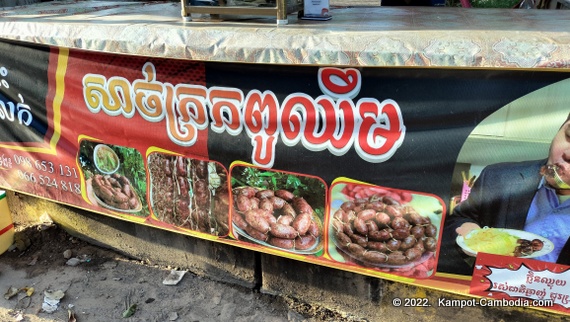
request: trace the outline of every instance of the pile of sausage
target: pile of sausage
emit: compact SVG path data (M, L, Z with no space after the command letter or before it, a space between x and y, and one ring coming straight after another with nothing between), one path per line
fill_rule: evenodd
M515 257L519 257L528 256L532 255L534 252L542 250L544 243L539 239L528 240L526 239L518 239L517 242L518 246L515 247L514 253L513 253Z
M117 173L110 175L102 175L98 174L93 177L92 183L93 191L98 198L106 204L117 209L126 210L133 210L140 207L140 202L136 193L132 188L129 179L126 177Z
M226 185L226 177L225 172L218 164L212 163L222 175L218 190L210 187L209 178L209 163L205 161L185 158L181 156L172 156L154 153L149 158L149 168L151 179L152 207L154 213L160 221L180 227L217 235L226 235L229 231L228 223L229 195Z
M371 196L371 197L344 202L338 210L333 215L333 224L337 246L357 260L373 265L404 265L419 260L427 252L435 251L437 244L437 227L431 223L430 219L420 215L412 206L403 206L393 199L386 196Z
M235 226L239 228L253 238L279 248L300 251L313 249L318 243L318 238L321 234L321 228L315 218L313 209L304 198L295 196L288 190L262 190L252 187L234 188L234 211L232 215L232 220Z

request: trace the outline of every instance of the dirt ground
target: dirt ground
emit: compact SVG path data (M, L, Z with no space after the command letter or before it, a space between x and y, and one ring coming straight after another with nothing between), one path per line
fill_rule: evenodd
M92 245L71 236L54 224L23 227L17 226L16 241L12 249L0 255L0 291L3 295L0 299L0 321L6 322L15 321L40 322L49 321L80 322L145 321L180 321L184 322L203 321L349 321L340 315L290 299L263 294L254 290L221 283L197 276L188 271L176 285L167 285L163 283L175 268L155 266L125 257L113 251Z

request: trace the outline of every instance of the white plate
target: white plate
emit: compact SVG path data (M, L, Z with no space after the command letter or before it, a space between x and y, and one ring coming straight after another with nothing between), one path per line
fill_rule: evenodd
M333 215L341 206L344 202L354 200L354 198L349 197L342 193L339 187L344 186L339 184L334 186L332 194L333 196L331 203L329 226L328 230L329 238L329 242L333 242L331 246L329 243L329 250L335 261L345 262L347 260L342 257L342 254L346 254L350 258L359 264L363 263L370 266L385 268L409 268L421 264L434 255L435 252L426 251L422 256L415 260L401 265L392 265L384 263L369 263L357 258L342 247L337 239L332 219ZM439 235L441 223L441 214L436 214L436 210L442 210L442 205L438 199L430 195L425 195L409 191L396 189L389 189L395 191L402 191L411 193L412 199L404 205L413 207L421 216L429 218L431 223L437 228L437 236ZM439 246L440 241L437 237L436 241Z
M554 248L553 243L549 240L539 235L532 233L520 230L511 229L495 228L482 228L485 229L495 229L499 231L505 232L520 239L525 239L531 241L534 239L540 239L543 243L543 248L539 251L534 252L527 256L522 256L518 258L532 258L541 256L550 253ZM479 230L475 230L470 232L464 237L460 235L456 237L456 242L462 249L466 254L473 257L477 257L477 252L466 245L465 240L470 238L474 234Z

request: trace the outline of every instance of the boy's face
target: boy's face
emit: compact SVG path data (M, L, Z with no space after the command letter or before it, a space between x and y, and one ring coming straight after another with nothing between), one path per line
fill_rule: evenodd
M552 141L550 148L549 156L547 165L556 165L558 168L557 172L561 179L568 184L570 184L570 121L567 121L560 129L555 136ZM560 188L560 186L555 182L553 178L545 177L548 183L555 188Z

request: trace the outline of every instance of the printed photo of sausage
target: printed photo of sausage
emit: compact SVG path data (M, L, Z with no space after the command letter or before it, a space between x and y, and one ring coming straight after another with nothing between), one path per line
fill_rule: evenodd
M136 149L86 140L82 140L80 144L78 162L86 180L87 194L92 203L107 209L114 211L146 218L149 214L146 198L146 173L142 156Z
M92 179L91 184L94 195L102 205L107 205L115 209L119 209L123 211L140 211L142 207L140 200L134 189L132 189L129 179L122 175L115 173L111 175L104 175L96 174Z
M244 241L253 242L260 245L303 254L315 254L323 250L323 215L325 200L325 186L321 179L276 171L263 170L251 167L238 166L231 169L232 190L233 194L232 224L234 236Z
M433 274L435 267L435 253L437 249L444 205L439 198L430 195L354 183L336 183L331 190L331 202L329 222L329 234L331 242L329 249L334 258L341 262L349 262L391 273L419 278L426 278ZM358 191L359 197L352 197L351 191Z
M219 163L188 158L177 155L170 155L159 153L151 153L148 158L148 163L151 185L151 208L156 219L163 222L174 226L219 236L226 236L229 232L228 222L230 198L227 183L227 172Z

